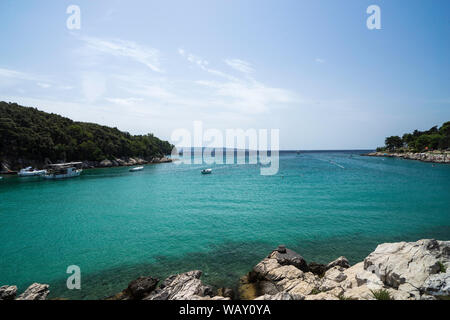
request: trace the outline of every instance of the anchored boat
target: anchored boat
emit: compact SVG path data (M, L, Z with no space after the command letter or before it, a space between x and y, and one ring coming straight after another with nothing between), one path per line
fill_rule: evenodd
M201 173L206 175L207 174L212 174L212 169L205 169L201 171Z
M55 164L49 165L50 169L46 175L45 174L44 178L49 179L64 179L68 178L77 177L81 174L83 170L80 168L82 164L82 162L72 162L74 163L69 163Z
M38 170L34 169L31 167L26 167L28 168L21 169L18 174L19 177L23 177L40 176L45 175L47 172L47 170Z
M145 168L141 166L142 167L135 167L129 170L130 172L134 172L141 171Z

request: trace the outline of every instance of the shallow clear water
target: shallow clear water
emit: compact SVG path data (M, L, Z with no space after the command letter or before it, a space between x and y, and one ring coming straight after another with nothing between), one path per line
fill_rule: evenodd
M127 286L128 282L141 275L150 275L162 278L173 273L199 269L204 271L203 282L217 286L235 286L241 276L279 244L284 244L302 254L307 260L325 263L343 254L354 263L360 261L381 242L406 240L413 241L423 238L450 240L450 166L397 159L362 157L356 152L318 152L302 154L286 153L280 155L280 170L277 176L260 176L258 165L215 165L213 175L201 175L200 170L206 166L166 164L146 166L143 172L131 173L125 168L86 170L81 177L62 181L46 181L36 178L5 177L0 183L0 285L17 284L21 292L32 282L50 283L52 297L83 298L101 298L117 293ZM82 273L82 290L69 291L65 287L67 277L66 270L69 265L79 265Z

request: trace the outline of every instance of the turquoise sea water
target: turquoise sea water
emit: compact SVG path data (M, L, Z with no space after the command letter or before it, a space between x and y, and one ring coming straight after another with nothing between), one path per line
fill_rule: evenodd
M47 181L37 178L4 177L0 182L0 285L17 284L20 292L33 282L50 283L52 297L93 299L113 295L126 287L128 282L143 274L163 278L174 273L197 269L204 270L203 282L217 286L236 286L240 277L279 244L284 244L302 254L307 260L325 263L343 254L354 263L360 261L380 243L388 241L415 241L422 238L450 239L450 166L397 159L361 157L358 152L309 152L300 154L283 152L280 157L280 170L277 176L260 176L258 165L215 165L213 175L201 175L199 171L207 166L166 164L146 166L144 171L132 174L125 168L86 170L81 177L62 181ZM65 286L67 277L66 270L69 265L79 265L82 273L82 290L68 291Z

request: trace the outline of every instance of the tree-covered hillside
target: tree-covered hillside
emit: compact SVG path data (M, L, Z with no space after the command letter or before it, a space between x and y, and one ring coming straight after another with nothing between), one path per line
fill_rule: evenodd
M450 121L443 124L439 129L437 125L426 131L421 131L415 130L414 132L405 134L401 137L397 136L391 136L386 138L385 143L385 147L381 148L378 148L378 151L398 151L396 152L408 151L419 152L437 150L446 150L450 148Z
M12 159L17 158L43 161L47 158L52 161L63 160L67 161L88 160L96 161L124 157L137 157L146 158L162 156L171 152L172 146L169 142L161 140L151 134L135 136L117 129L90 123L76 122L61 116L40 111L34 108L23 107L13 103L0 102L0 157Z

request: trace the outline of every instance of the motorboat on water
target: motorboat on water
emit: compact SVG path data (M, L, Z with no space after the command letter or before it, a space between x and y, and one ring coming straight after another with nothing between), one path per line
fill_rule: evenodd
M83 170L80 168L82 164L82 162L72 162L74 163L69 163L55 164L49 165L50 169L46 175L44 175L44 178L49 179L64 179L69 178L76 177L80 176Z
M201 173L206 175L207 174L212 174L212 169L205 169L201 171Z
M23 177L40 176L45 175L47 172L47 170L38 170L34 169L31 167L26 167L28 168L21 169L18 174L19 177Z
M141 166L139 167L135 167L130 169L129 171L132 172L136 172L141 171L145 168Z

